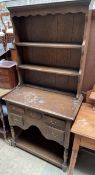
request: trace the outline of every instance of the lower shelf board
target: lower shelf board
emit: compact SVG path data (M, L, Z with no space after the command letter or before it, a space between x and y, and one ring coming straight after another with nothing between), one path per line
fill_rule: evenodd
M60 168L62 168L63 158L63 147L58 144L57 143L46 139L40 134L40 137L36 136L38 137L33 136L36 134L26 135L22 134L18 137L20 138L17 138L16 142L16 146L30 153L31 153L36 156L43 159L43 160L47 160L46 161L51 163Z

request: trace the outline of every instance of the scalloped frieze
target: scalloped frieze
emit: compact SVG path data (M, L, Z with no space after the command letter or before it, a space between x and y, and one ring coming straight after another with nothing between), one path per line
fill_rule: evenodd
M25 126L23 127L20 127L25 130L30 128L31 126L35 126L39 129L41 133L46 139L55 141L61 145L63 146L64 144L64 131L56 129L56 128L51 127L44 124L40 125L41 124L37 123L33 122L35 123L29 123Z
M75 7L77 8L71 6L67 7L63 8L65 7L56 6L58 7L54 6L53 8L49 7L51 8L44 8L46 7L42 8L30 9L31 8L25 9L26 8L21 9L17 8L19 9L12 9L10 10L11 14L12 17L16 16L18 17L25 16L23 17L34 16L38 15L45 16L51 14L51 15L60 14L73 13L77 13L81 12L82 13L86 13L87 11L87 7L85 6L86 7L82 6L84 7L80 6Z

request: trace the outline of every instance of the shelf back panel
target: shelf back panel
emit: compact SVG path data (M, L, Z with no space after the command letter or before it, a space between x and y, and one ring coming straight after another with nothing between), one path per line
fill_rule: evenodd
M22 77L24 85L25 84L29 84L39 86L46 88L58 90L63 91L76 93L77 88L78 78L76 77L61 75L54 74L41 72L36 71L24 70L20 70Z
M85 14L81 13L75 13L77 14L69 13L64 15L60 14L52 15L51 14L44 16L37 15L37 16L19 17L14 17L13 20L20 42L51 42L51 43L55 42L74 43L80 43L80 45L83 41L83 35L85 20Z
M20 47L22 48L18 48L19 54L21 56L20 61L21 59L21 64L29 64L38 65L54 67L63 68L79 70L80 64L81 53L81 49L63 49L47 48L41 48L35 47L37 48L27 47Z

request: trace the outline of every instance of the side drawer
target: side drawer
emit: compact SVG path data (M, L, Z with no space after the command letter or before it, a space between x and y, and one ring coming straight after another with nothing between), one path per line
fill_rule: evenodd
M12 125L22 127L24 126L24 117L22 116L17 115L12 113L10 113L9 116L9 121L10 125Z
M23 107L13 104L9 104L8 107L9 112L17 115L21 115L21 116L25 114L25 111Z
M9 82L10 78L8 76L4 75L0 75L0 82Z
M12 87L10 83L11 82L4 82L0 81L0 88L4 88L11 89Z
M50 126L57 129L62 130L64 131L65 129L65 121L58 119L48 115L44 115L43 117L44 123L45 123Z
M9 70L8 69L0 68L0 76L3 75L8 75L9 74Z

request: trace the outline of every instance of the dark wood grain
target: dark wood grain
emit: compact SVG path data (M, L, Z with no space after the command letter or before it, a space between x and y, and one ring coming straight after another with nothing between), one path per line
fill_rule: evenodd
M18 69L20 86L11 93L4 98L7 103L12 136L12 142L14 146L16 145L23 149L44 159L60 167L65 171L68 156L68 152L70 136L70 129L82 102L83 98L81 94L81 88L82 82L80 86L80 78L82 80L85 62L86 56L84 40L88 39L84 35L89 29L85 27L87 23L87 17L90 1L91 0L56 1L52 0L52 1L45 0L43 1L31 1L30 5L23 1L20 3L19 1L11 2L11 6L7 8L9 8L11 15L15 33L15 38L18 57L19 63ZM30 130L31 126L37 127L40 132L44 137L45 141L43 146L41 141L38 137L38 133L34 133L34 139L37 144L33 144L33 140L28 139L30 134L31 139L32 132ZM54 148L58 148L59 147L52 146L53 149L50 148L49 143L50 140L59 144L64 151L61 154L61 159L53 153ZM23 130L24 134L23 139L20 135L16 136L17 133L15 129L17 126ZM46 142L49 152L45 146ZM63 162L59 161L64 158ZM78 91L78 96L75 95Z
M87 58L86 62L86 66L85 70L83 84L82 89L85 93L86 92L92 88L95 82L95 60L94 62L95 57L95 53L94 48L95 42L94 37L95 39L95 10L93 10L92 18L91 19L91 23L90 36L88 46Z
M13 68L0 68L0 87L3 88L7 88L11 89L15 87L18 83L17 76L16 66L11 67Z
M17 45L26 46L30 46L35 47L39 46L40 47L45 47L64 48L77 48L75 49L81 48L81 46L83 39L83 35L85 19L85 15L82 13L76 13L76 15L75 15L71 13L67 13L69 14L61 15L62 14L40 16L38 15L34 17L33 16L25 17L18 17L20 18L15 17L13 18L14 24L17 29L17 30L19 37L19 38L22 43L18 43L17 41ZM22 32L22 29L20 27L21 24L24 30ZM25 27L28 26L27 28ZM31 29L31 33L30 31Z

